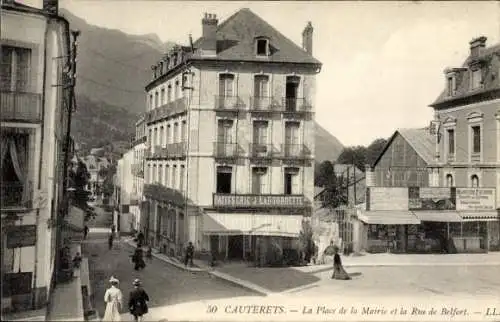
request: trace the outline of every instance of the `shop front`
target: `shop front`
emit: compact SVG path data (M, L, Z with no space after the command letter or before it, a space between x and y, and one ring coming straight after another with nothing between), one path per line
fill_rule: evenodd
M203 214L203 232L202 249L207 250L219 260L242 260L251 262L255 262L258 266L263 266L273 261L272 254L282 254L288 252L292 249L298 248L298 238L301 230L303 217L298 215L287 215L256 213L229 213L207 212Z

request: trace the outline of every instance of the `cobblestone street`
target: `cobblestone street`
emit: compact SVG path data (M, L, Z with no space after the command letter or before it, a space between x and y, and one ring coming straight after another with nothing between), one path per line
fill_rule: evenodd
M110 275L117 277L120 281L120 288L124 294L126 302L133 279L140 278L151 299L150 306L152 308L192 301L242 296L249 296L256 295L249 291L210 276L205 272L192 273L181 270L159 260L155 259L149 263L144 271L134 271L130 256L133 248L123 243L115 242L113 250L108 250L107 238L108 234L101 229L91 229L88 240L82 245L84 254L89 257L90 276L94 297L94 304L101 318L104 314L105 306L103 299ZM90 226L98 227L105 223L107 214L98 210L98 217Z

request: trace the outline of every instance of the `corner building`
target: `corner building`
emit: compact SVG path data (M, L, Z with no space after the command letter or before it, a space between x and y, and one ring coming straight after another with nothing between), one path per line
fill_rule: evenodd
M314 186L314 112L315 78L322 64L312 56L312 41L313 29L310 23L304 28L302 49L248 9L241 9L222 23L212 14L206 14L202 21L202 36L190 46L173 48L153 69L153 80L145 87L148 94L148 110L145 117L147 140L144 195L147 199L149 218L144 228L147 238L164 252L180 254L187 242L192 241L197 253L214 252L219 259L258 259L261 264L268 261L269 249L284 250L295 247L303 218L311 215Z

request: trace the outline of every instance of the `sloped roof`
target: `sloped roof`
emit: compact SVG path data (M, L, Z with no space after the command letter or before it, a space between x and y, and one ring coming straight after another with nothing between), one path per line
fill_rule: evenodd
M429 128L416 128L412 129L399 129L395 131L388 141L386 145L372 165L374 168L376 165L391 145L393 141L398 134L404 139L427 164L431 164L434 160L435 146L435 139L429 132Z
M287 38L264 20L247 8L243 8L218 25L216 33L217 43L217 57L208 59L245 61L256 61L261 62L265 61L274 62L305 63L312 64L321 64L318 60L304 50L299 46ZM268 38L271 49L271 55L265 59L255 57L255 37L264 37ZM192 44L196 48L200 48L206 40L202 36ZM196 54L193 58L199 58Z
M498 71L500 67L500 43L486 48L476 57L469 56L462 65L462 68L467 69L472 61L481 61L489 67L484 69L485 73L483 79L484 80L482 88L483 89L471 91L470 86L470 74L467 70L461 71L456 79L456 90L454 96L449 96L446 87L441 93L435 101L429 106L434 107L443 103L490 91L500 89L500 81L498 75L495 75Z

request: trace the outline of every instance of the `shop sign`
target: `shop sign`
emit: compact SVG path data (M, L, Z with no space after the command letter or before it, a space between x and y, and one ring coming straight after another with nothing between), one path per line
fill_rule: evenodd
M7 233L7 248L16 248L34 246L36 243L36 239L37 229L36 225L22 225L20 226L12 226L8 228Z
M495 201L496 195L496 189L492 188L456 188L456 207L457 211L481 211L496 210L496 205Z
M213 207L244 208L264 208L303 207L305 203L304 201L304 197L300 195L239 195L233 194L229 195L221 194L214 194L213 199Z
M426 187L422 188L418 187L410 187L409 190L409 201L408 210L455 210L455 195L451 190L455 188L443 187Z
M408 210L408 205L409 201L408 194L408 188L396 188L392 187L388 188L384 187L369 187L369 196L370 210Z

